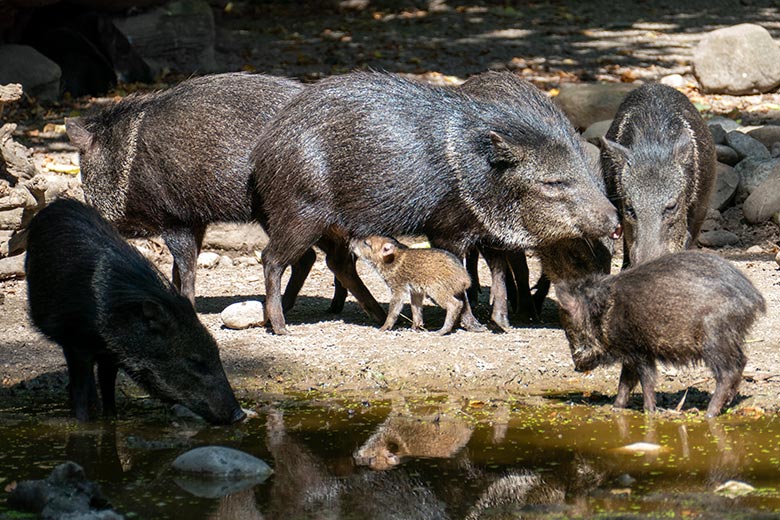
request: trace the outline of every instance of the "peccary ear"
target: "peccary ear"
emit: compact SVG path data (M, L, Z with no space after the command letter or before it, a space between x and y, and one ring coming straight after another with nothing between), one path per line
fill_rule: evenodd
M613 141L608 140L604 137L599 138L601 148L616 165L621 168L627 164L630 154L630 150L622 145Z
M513 165L519 164L522 160L524 155L519 148L511 146L504 137L494 131L490 131L489 135L491 142L493 152L490 157L491 164L498 164L503 163Z
M565 283L562 283L556 286L556 295L561 309L568 314L574 321L578 322L582 321L584 314L584 306L581 298L577 298L569 289Z
M385 242L382 247L381 252L383 263L388 264L392 263L394 261L396 252L396 246L391 242Z
M687 130L682 132L681 132L673 147L674 160L679 163L683 163L690 159L694 146L691 134Z
M84 150L91 146L95 135L85 127L83 118L78 117L76 118L65 118L66 132L71 142L80 149Z
M143 315L151 331L160 334L166 332L170 327L172 320L170 313L160 304L153 300L146 300L142 302L142 309Z

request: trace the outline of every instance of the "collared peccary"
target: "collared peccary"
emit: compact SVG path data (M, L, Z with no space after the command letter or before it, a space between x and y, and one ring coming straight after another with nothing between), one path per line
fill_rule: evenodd
M622 368L615 406L621 408L626 407L631 390L641 382L645 411L655 411L656 361L677 366L703 362L715 375L716 388L708 407L707 416L715 416L736 395L746 361L742 348L744 337L759 313L765 311L764 299L747 278L727 261L715 255L696 251L686 251L667 255L611 276L593 275L581 280L556 284L556 292L561 308L561 320L569 342L576 371L589 371L601 365L621 363Z
M624 229L624 266L639 264L667 253L679 251L694 245L707 212L716 174L715 164L716 158L712 136L706 124L686 96L673 88L660 84L646 84L631 92L621 104L602 144L601 161L609 195L618 207Z
M226 377L215 340L200 322L190 304L151 263L118 235L114 228L93 209L73 200L60 199L42 210L30 223L25 268L27 278L30 316L36 327L62 347L68 367L70 396L76 417L83 421L89 419L90 408L97 403L94 369L96 362L104 415L115 415L115 380L119 367L155 397L183 404L212 423L231 423L245 418Z
M447 311L445 321L438 333L441 335L449 333L459 319L464 306L463 299L470 284L470 277L460 260L452 254L443 250L432 248L411 249L390 237L371 236L365 239L353 240L352 249L358 257L371 265L392 290L387 318L380 330L389 330L394 326L401 311L407 294L411 295L412 329L421 330L423 326L422 312L424 297L428 296Z
M268 119L304 87L299 83L285 78L256 74L228 73L189 79L166 91L130 96L89 116L67 120L66 126L70 139L79 148L84 191L87 201L96 208L126 236L144 236L161 235L174 257L173 282L194 305L196 263L207 225L219 221L251 221L250 153L257 134ZM285 298L285 309L291 307L316 257L313 250L308 250L294 267Z
M618 225L616 210L599 189L597 173L590 168L581 142L563 113L537 88L524 91L526 103L513 105L483 101L457 89L429 86L386 73L358 72L327 78L305 89L265 124L254 153L257 190L256 216L267 228L270 242L263 252L267 317L277 334L287 333L281 302L281 276L285 267L296 261L335 225L353 238L381 235L426 234L434 247L444 248L461 258L469 248L483 240L491 240L508 249L532 247L565 238L606 235ZM357 276L354 265L347 262L332 267L341 282L358 297L376 303ZM480 328L466 300L461 322L468 330Z
M491 270L491 301L493 305L492 320L505 330L509 328L507 299L511 302L513 309L526 319L537 318L549 288L550 282L548 277L543 273L536 285L536 292L532 295L529 280L529 270L523 249L502 251L488 245L482 244L479 249ZM504 105L511 109L520 110L528 109L529 97L539 91L533 85L512 73L490 71L470 77L458 88L472 96L488 102ZM556 278L569 277L574 274L583 275L593 271L582 270L587 266L583 264L569 267L558 261ZM590 245L583 240L583 244L575 244L573 240L564 241L559 245L565 249L587 251ZM606 188L601 177L594 175L601 192L606 195ZM472 269L472 281L474 286L478 286L478 279ZM559 246L543 246L549 250ZM618 232L611 238L620 238ZM598 172L594 164L593 172Z

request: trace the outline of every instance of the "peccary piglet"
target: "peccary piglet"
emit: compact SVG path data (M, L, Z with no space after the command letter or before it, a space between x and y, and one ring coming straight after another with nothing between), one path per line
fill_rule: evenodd
M236 399L224 372L215 340L197 318L192 306L150 262L122 239L111 225L102 218L96 210L73 200L61 199L42 210L30 223L25 268L27 277L30 318L39 330L62 347L68 368L70 396L76 417L83 422L89 419L91 408L97 405L94 365L96 364L104 415L115 415L115 381L118 369L122 368L130 377L156 397L184 405L211 422L225 424L242 420L245 416Z
M438 332L442 335L450 332L460 317L464 304L465 290L470 286L470 278L462 263L452 254L446 251L434 248L422 249L411 249L392 238L376 236L372 236L362 240L353 240L352 249L357 256L371 265L390 287L391 295L387 319L380 330L385 331L390 329L394 326L401 311L407 294L411 294L412 328L419 331L423 326L422 309L425 296L430 296L435 302L446 310L446 316L444 324Z
M561 309L561 320L569 342L576 371L589 371L601 365L621 363L622 368L615 407L626 408L630 393L637 383L641 383L645 411L655 411L655 399L656 361L678 367L703 362L714 374L716 387L707 410L708 417L716 416L736 395L746 361L742 346L746 334L759 313L765 311L764 299L747 278L727 261L715 255L696 251L687 251L667 255L611 276L596 275L577 281L556 284L556 291Z
M716 174L715 149L710 131L698 112L686 96L673 88L660 84L646 84L631 92L621 104L602 144L601 161L609 196L618 207L624 229L624 267L641 263L671 252L680 251L694 245L707 212Z
M66 120L69 139L79 148L85 199L126 236L139 237L161 235L174 258L172 281L194 305L196 263L207 225L214 222L247 222L251 220L250 152L260 128L304 86L286 78L256 74L228 73L190 79L164 91L130 96L91 115ZM285 310L290 308L316 257L310 248L294 267L284 302Z
M287 334L281 298L281 275L286 266L296 262L307 250L336 225L351 237L427 234L433 246L445 249L462 258L469 248L480 243L496 244L503 249L529 248L564 238L605 236L618 225L616 210L599 188L598 173L590 166L581 142L568 120L544 93L533 87L520 89L523 101L514 104L483 101L459 89L430 86L387 73L359 72L326 78L300 92L263 127L254 152L258 202L254 208L257 219L266 223L270 241L263 251L267 317L276 334ZM343 285L364 302L375 302L350 264L330 264ZM466 300L460 324L470 330L482 330Z

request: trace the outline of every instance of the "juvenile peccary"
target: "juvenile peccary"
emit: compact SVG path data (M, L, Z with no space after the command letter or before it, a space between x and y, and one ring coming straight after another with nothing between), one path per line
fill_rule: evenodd
M601 161L609 196L618 207L624 229L624 267L641 263L671 252L680 251L694 245L707 211L716 173L716 157L712 136L706 124L686 96L673 88L660 84L646 84L631 92L621 104L602 144Z
M569 342L576 371L588 371L605 364L622 363L622 368L615 407L626 408L630 393L637 383L641 382L645 411L655 411L656 361L676 366L702 362L714 373L716 388L707 410L707 416L715 416L736 395L746 361L742 348L744 337L759 313L765 311L764 299L747 278L727 261L714 255L693 250L667 255L612 276L596 275L577 281L556 284L556 292L561 308L561 320Z
M376 270L390 288L391 294L387 318L380 330L385 332L394 326L401 311L407 294L411 295L412 326L413 330L421 330L423 326L422 312L424 299L426 295L447 311L445 321L438 334L442 335L450 332L460 317L464 306L463 300L466 290L470 284L470 277L460 260L449 252L436 248L411 249L392 238L376 236L372 236L362 240L353 240L352 249L359 258L364 260Z
M434 418L420 418L395 416L389 418L379 426L377 430L353 455L356 464L370 467L375 470L388 470L400 464L405 457L443 458L451 458L467 445L474 428L463 421L442 419L438 416Z
M188 300L181 296L164 276L134 248L127 244L96 210L73 200L60 199L41 211L30 223L25 267L27 278L30 317L37 328L62 347L68 367L70 395L76 418L88 421L91 407L97 404L94 368L96 362L104 415L115 415L115 380L119 367L156 397L182 404L213 423L233 423L245 417L226 378L215 340L200 322Z
M79 149L84 191L87 201L96 208L126 236L162 236L174 259L172 279L183 295L194 304L196 264L207 224L220 221L245 222L251 220L250 154L258 132L270 117L304 87L297 82L284 78L255 74L229 73L190 79L166 91L129 96L93 115L67 120L66 127L70 139ZM307 250L293 270L285 298L285 309L290 308L316 257L313 250Z
M526 248L565 238L606 235L618 225L616 210L599 189L597 172L590 168L580 139L562 112L539 89L524 89L525 103L513 105L487 102L458 89L429 86L391 74L358 72L327 78L305 89L264 126L255 153L258 202L255 206L257 218L266 223L270 241L263 252L268 320L277 334L287 333L281 302L281 278L284 268L294 262L336 225L351 237L361 238L372 235L426 234L434 247L444 248L462 258L468 249L481 241L494 242L507 249ZM354 262L329 262L339 281L365 304L377 304L355 273ZM461 322L467 329L481 330L466 300Z

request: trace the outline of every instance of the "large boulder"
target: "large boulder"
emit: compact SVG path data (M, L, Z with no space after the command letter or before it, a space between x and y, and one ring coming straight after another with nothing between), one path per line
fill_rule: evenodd
M780 178L769 178L757 187L745 201L743 207L743 211L745 218L749 223L758 224L770 219L774 215L780 212Z
M717 174L715 188L712 192L710 203L710 208L721 211L728 207L734 198L739 184L740 178L737 172L731 167L725 164L717 163L716 168Z
M61 72L60 67L54 62L33 48L25 45L7 44L9 45L0 45L0 84L13 83L19 83L28 94L41 100L52 101L59 97Z
M769 92L775 89L780 83L780 50L767 30L760 26L752 24L741 24L713 31L704 36L693 52L693 63L694 71L705 93L716 93L738 95Z
M593 123L614 118L620 104L628 93L637 87L635 85L620 83L571 83L561 85L559 94L553 99L570 119L575 127L582 129L588 128Z

